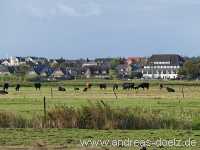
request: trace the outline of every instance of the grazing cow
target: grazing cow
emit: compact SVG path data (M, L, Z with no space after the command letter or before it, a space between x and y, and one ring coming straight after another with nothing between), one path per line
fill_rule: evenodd
M74 90L75 92L81 90L78 88L74 88Z
M42 85L40 84L42 83L35 83L34 85L37 91L39 89L40 90Z
M133 83L123 83L123 85L122 86L124 90L127 90L134 89L134 85L136 84Z
M144 91L145 87L148 91L149 87L149 83L142 83L140 84L136 87L134 88L137 89L142 88Z
M83 92L87 92L88 90L88 88L86 86L83 90Z
M4 92L5 91L8 91L9 85L8 83L5 83L3 87Z
M160 84L160 90L162 90L164 86L163 84Z
M124 89L122 90L130 89L130 87L129 83L123 83L122 88Z
M17 90L15 91L20 91L20 89L21 85L19 84L17 84L15 89Z
M118 84L114 84L113 87L113 91L116 90L118 90Z
M170 92L175 92L175 89L168 87L166 87L167 91Z
M99 84L100 89L104 89L104 91L107 87L107 85L105 84Z
M130 85L130 89L134 89L134 85L136 84L133 83L128 84Z
M0 95L4 95L8 94L8 92L3 90L0 90Z
M64 87L60 86L58 87L58 91L66 91L66 89Z

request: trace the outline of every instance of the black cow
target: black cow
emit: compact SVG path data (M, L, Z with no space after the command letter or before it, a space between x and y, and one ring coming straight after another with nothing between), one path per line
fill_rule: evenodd
M136 87L134 88L137 89L142 88L144 91L146 87L147 91L149 88L149 83L142 83L140 84Z
M39 89L40 90L42 85L40 84L42 83L35 83L34 85L37 91Z
M74 90L75 92L81 90L78 88L74 88Z
M21 85L19 84L17 84L15 89L16 91L20 91L20 89Z
M86 86L83 90L83 92L87 92L88 90L88 88Z
M168 87L166 87L167 91L170 92L175 92L175 89Z
M118 86L119 88L118 84L114 84L113 87L113 91L116 90L118 90Z
M9 85L8 83L5 83L3 87L4 92L5 91L8 91Z
M123 83L123 85L122 86L124 90L127 90L134 89L134 85L136 84L133 83Z
M60 86L58 87L58 91L66 91L66 89L64 87Z
M164 86L163 84L160 84L160 90L162 90Z
M105 84L99 84L100 89L104 89L104 91L107 87L107 85Z
M4 95L8 94L8 92L3 90L0 90L0 95Z

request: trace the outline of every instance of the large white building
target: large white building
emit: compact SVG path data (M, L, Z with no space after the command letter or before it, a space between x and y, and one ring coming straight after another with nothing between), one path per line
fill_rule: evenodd
M179 68L183 65L184 61L184 60L181 56L174 54L161 54L159 55L152 55L149 59L147 63L142 70L143 76L144 78L161 79L176 79L178 76L178 72Z

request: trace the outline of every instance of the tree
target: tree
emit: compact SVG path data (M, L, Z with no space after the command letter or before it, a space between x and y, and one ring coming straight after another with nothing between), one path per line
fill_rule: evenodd
M188 79L195 79L200 77L200 61L197 61L187 60L184 64L182 68L180 68L178 74L181 76L183 76L187 78Z
M24 82L25 78L26 75L30 69L30 66L25 64L20 65L18 67L17 74L20 78L21 76L21 78Z
M117 73L116 69L110 69L109 71L109 75L111 79L116 79L118 75L117 74Z
M111 61L111 69L114 70L115 70L118 65L121 64L121 60L118 58L113 58Z

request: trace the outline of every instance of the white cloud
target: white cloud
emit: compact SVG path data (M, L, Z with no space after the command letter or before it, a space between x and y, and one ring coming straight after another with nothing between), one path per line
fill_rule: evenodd
M25 2L24 5L23 9L21 12L21 13L25 13L33 17L44 18L48 18L60 16L81 17L94 16L98 16L102 14L102 9L98 3L93 2L90 0L86 1L83 3L74 4L69 2L70 1L58 1L54 0L43 2L45 1L41 2L41 3L36 0L34 1Z
M82 15L78 12L77 11L76 9L67 5L63 4L59 3L61 4L57 4L56 11L57 9L59 13L64 15L73 16L78 16Z

